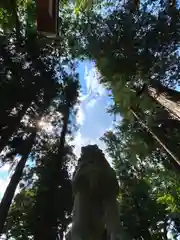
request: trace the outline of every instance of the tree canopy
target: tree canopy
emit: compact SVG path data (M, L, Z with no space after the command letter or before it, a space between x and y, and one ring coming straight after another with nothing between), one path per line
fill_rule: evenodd
M76 67L77 62L83 59L94 61L100 75L100 82L111 94L113 104L109 109L109 114L120 115L122 120L116 122L113 129L104 133L102 139L106 146L106 151L115 169L120 186L120 193L118 197L119 209L119 221L131 239L167 239L167 235L172 235L174 240L179 236L180 192L179 183L180 161L180 136L179 132L180 122L180 96L179 89L180 69L179 65L180 25L180 11L177 5L160 1L127 1L123 4L121 0L111 1L76 1L74 5L69 1L60 1L59 18L59 38L49 39L37 33L36 24L36 1L2 0L0 4L0 139L1 165L10 164L13 170L10 182L0 204L0 233L7 239L25 240L32 239L62 239L71 221L71 214L73 202L70 167L77 164L70 139L74 137L77 129L75 116L79 102L80 82Z

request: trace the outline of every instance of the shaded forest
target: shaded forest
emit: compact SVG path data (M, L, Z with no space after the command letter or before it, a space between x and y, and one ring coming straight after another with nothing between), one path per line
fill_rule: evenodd
M120 120L115 121L113 129L105 132L101 139L107 148L103 150L109 157L120 184L120 192L118 197L119 221L123 229L133 239L138 240L142 239L151 240L179 239L180 233L180 93L180 53L180 9L176 3L163 1L144 1L138 4L136 2L116 0L112 1L77 1L75 6L67 1L59 1L58 38L48 38L38 33L36 23L36 4L34 0L25 1L17 0L1 0L0 5L0 153L0 166L10 165L12 170L10 181L0 202L0 239L15 240L50 240L63 239L72 220L73 197L71 184L72 170L77 164L78 160L74 152L73 140L78 130L76 117L80 100L81 89L77 66L78 62L85 60L94 62L99 73L99 81L110 93L113 104L108 108L108 113L115 116L121 116ZM47 131L47 123L52 127ZM88 128L93 128L93 124Z

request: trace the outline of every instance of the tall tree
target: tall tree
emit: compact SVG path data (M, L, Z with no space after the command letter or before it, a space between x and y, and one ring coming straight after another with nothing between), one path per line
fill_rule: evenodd
M154 140L158 142L163 149L168 153L166 154L169 154L172 159L172 162L173 160L175 166L177 166L177 169L180 170L180 164L179 160L174 154L166 145L147 125L142 121L135 110L131 107L130 110L133 115L137 120L142 127L144 129L151 135Z
M8 212L11 203L14 196L15 191L22 177L23 172L25 165L32 150L33 145L34 145L39 126L38 125L39 122L51 102L54 95L54 93L57 89L53 89L53 95L52 93L50 88L49 87L49 91L50 93L46 96L44 97L43 102L37 102L36 107L33 113L29 111L28 117L30 118L29 120L34 127L28 126L24 126L24 136L17 137L16 137L12 140L10 145L11 145L14 150L13 152L12 150L12 155L17 156L15 155L20 154L22 156L16 168L2 200L0 206L1 217L0 218L1 225L0 226L0 234L2 233L5 222ZM25 137L28 133L30 129L30 135L27 139L23 140L23 137ZM11 151L10 153L7 155L11 155ZM14 124L14 122L11 123Z
M65 194L65 190L59 188L67 183L67 190L69 189L68 174L65 166L65 158L70 154L66 144L65 138L69 131L68 125L73 113L73 108L76 103L78 94L78 83L77 76L70 76L69 71L72 66L72 53L68 50L67 41L65 37L61 39L60 46L56 47L57 43L54 39L52 41L36 35L34 27L33 10L34 5L29 3L25 4L21 1L8 1L6 5L4 1L1 3L2 11L8 12L7 19L8 26L4 26L5 20L2 16L0 23L3 27L3 35L0 40L1 55L0 70L2 74L0 76L2 80L0 86L1 98L0 111L2 117L0 123L0 151L6 148L12 150L14 155L16 155L22 152L23 145L18 146L18 139L26 139L28 133L35 125L36 133L36 141L33 147L28 153L31 157L31 160L35 160L35 164L39 164L36 158L38 154L44 154L41 148L47 140L51 142L58 140L51 137L43 136L39 125L44 118L51 119L58 133L61 130L59 145L51 156L53 159L46 164L41 163L41 173L38 188L35 212L37 213L36 217L40 216L42 217L45 211L50 212L50 217L45 216L45 218L37 219L37 225L41 228L32 230L35 237L39 234L41 240L47 222L47 231L49 235L56 236L61 225L61 236L68 222L64 219L67 211L63 198L60 198L61 194ZM5 219L17 185L21 178L26 161L23 157L18 164L7 190L8 194L4 195L2 208L5 213L2 221L4 226ZM46 173L49 180L48 191L44 191L47 199L47 206L41 209L42 197L44 193L43 187L46 182ZM54 120L54 113L51 108L59 109L59 115L61 115L61 120ZM66 23L62 22L61 28L62 32L67 28ZM62 200L62 208L59 207L59 199ZM15 151L12 146L13 143L17 144ZM24 10L27 9L27 16ZM71 199L68 200L70 205ZM10 153L5 156L10 156ZM13 21L11 26L11 20Z
M129 135L124 133L125 126L121 128L121 133L118 126L116 132L107 132L102 139L105 141L107 147L107 151L112 160L120 181L120 193L119 197L120 219L126 231L135 239L167 239L168 226L170 221L172 212L178 212L178 208L179 202L178 197L174 202L177 208L173 210L171 207L172 202L167 200L171 198L171 189L169 184L172 183L171 171L165 170L160 163L160 159L158 159L159 164L157 164L156 155L148 157L148 161L142 158L143 153L134 155L131 154L133 150L132 141ZM178 188L178 177L176 183L172 189ZM127 135L127 139L123 137L123 135ZM177 190L176 194L179 195L179 191Z
M26 171L20 185L20 192L16 196L12 205L11 206L6 223L4 230L5 235L9 238L14 238L18 240L28 240L33 237L36 230L37 219L38 219L36 206L37 196L37 189L41 188L41 196L40 203L41 203L38 207L38 213L41 213L41 217L46 214L43 210L47 203L49 199L45 193L51 179L46 178L42 178L42 174L48 176L50 170L49 167L49 161L53 161L57 153L56 153L58 142L46 145L43 145L44 151L45 151L42 157L42 148L41 150L41 154L38 153L37 166L30 168L26 169ZM72 151L69 145L66 149L66 152L64 160L64 164L59 171L59 176L61 180L60 186L58 190L58 194L61 200L61 204L59 204L57 210L58 214L58 234L62 240L67 227L71 220L72 202L72 195L71 182L69 178L68 165L74 161L74 156L71 151ZM31 157L35 158L33 155ZM45 199L46 196L46 202Z
M37 226L36 231L34 237L36 239L55 239L58 235L58 212L57 210L60 203L61 205L61 198L58 192L59 187L62 181L61 177L59 173L60 170L64 164L64 160L66 153L66 145L65 138L68 132L68 125L69 119L72 114L73 108L76 103L78 94L78 82L77 80L67 76L64 80L64 86L63 90L62 95L58 104L58 109L62 115L62 119L61 132L58 146L56 155L52 156L52 159L47 162L48 166L48 172L42 173L42 182L44 181L48 183L46 189L42 189L40 185L37 195L36 210L37 208ZM47 204L40 208L42 199L42 196L47 199Z
M132 3L129 1L126 5L119 4L115 5L109 15L105 16L94 14L88 16L87 23L90 27L85 27L83 22L80 26L84 36L81 44L85 55L96 61L96 64L102 75L101 81L106 85L113 90L115 98L118 99L121 92L121 87L126 86L132 91L136 91L136 89L141 87L145 82L147 91L145 92L147 96L155 99L172 113L179 118L179 93L171 88L176 88L179 83L179 63L178 45L180 37L179 34L179 9L162 7L151 13L148 11L152 4L146 4L137 11L131 11ZM118 87L119 91L114 91L114 86Z
M44 63L42 55L38 54L40 50L36 46L36 50L38 49L36 56L41 64L41 68L34 62L38 60L31 60L27 50L25 54L21 52L19 53L15 51L15 55L10 53L12 45L3 42L1 46L2 52L1 50L3 61L4 59L2 71L6 71L5 72L2 77L5 77L2 82L0 91L2 92L1 98L1 102L0 111L2 116L1 121L1 128L0 133L1 137L0 144L0 152L7 145L9 140L12 136L19 128L23 119L29 108L37 108L44 101L49 102L55 95L58 88L59 87L55 79L54 75L54 70L50 69L49 64L50 63L46 58L46 63ZM16 95L12 93L16 90ZM4 40L7 42L7 39Z
M23 151L22 149L20 154L22 155L22 156L18 164L17 165L13 175L12 176L9 185L8 185L0 204L0 234L2 234L4 229L5 222L7 217L10 206L16 190L17 186L21 179L23 171L24 168L34 143L36 135L36 132L33 132L28 138L22 142L23 146Z
M180 92L173 89L171 89L165 86L159 82L152 82L152 84L148 86L144 85L141 90L140 89L141 94L146 94L165 108L166 108L170 115L171 115L178 120L180 120Z

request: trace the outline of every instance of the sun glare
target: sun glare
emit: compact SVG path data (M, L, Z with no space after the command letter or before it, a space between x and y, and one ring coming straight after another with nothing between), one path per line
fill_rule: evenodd
M53 129L53 126L48 122L41 120L38 122L38 126L42 129L48 133L51 133Z

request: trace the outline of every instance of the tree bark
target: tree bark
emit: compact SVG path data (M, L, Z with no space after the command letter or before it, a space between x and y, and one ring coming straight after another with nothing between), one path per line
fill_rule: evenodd
M3 197L0 204L0 234L2 234L4 229L5 223L12 200L14 196L15 191L21 179L23 171L24 168L30 152L33 145L36 134L34 133L33 133L28 140L27 147L26 151L17 165L13 175L12 176L9 184L7 187Z
M180 172L180 162L179 160L173 152L167 147L165 143L163 143L161 139L152 131L153 130L149 128L141 119L136 112L131 106L130 109L130 110L133 115L142 127L144 129L156 140L154 141L157 141L162 148L169 154L172 159L174 167L175 166L176 166L178 171Z
M145 88L149 96L152 98L166 109L170 114L174 116L174 118L180 121L180 92L177 91L164 86L159 82L153 82L153 83Z

